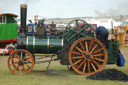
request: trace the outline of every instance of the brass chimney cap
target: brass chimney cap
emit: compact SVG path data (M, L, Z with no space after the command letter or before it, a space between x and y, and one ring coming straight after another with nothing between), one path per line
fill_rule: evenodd
M21 4L20 7L23 8L27 8L27 4Z

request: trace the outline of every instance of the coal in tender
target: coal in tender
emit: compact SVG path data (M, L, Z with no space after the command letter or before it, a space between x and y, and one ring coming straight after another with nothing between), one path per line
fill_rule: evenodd
M127 82L128 80L128 75L127 75L124 73L115 69L105 69L93 75L87 76L86 79L99 80L109 80L122 81Z

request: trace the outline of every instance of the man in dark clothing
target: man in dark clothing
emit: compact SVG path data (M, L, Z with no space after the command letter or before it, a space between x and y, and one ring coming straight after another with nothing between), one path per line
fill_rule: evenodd
M109 33L107 29L103 26L99 26L98 29L97 27L95 32L96 32L97 39L99 39L107 48L107 42Z

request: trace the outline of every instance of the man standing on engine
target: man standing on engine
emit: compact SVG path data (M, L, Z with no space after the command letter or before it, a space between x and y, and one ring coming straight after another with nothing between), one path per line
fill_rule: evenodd
M109 33L107 29L103 26L98 26L100 27L97 27L95 32L96 32L97 39L99 39L107 48L107 42Z

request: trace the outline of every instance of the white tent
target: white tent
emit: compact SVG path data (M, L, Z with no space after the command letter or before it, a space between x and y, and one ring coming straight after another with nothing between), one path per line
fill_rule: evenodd
M93 24L97 24L97 28L99 26L103 26L110 30L111 28L112 30L112 21L113 23L113 28L114 26L118 26L122 23L121 22L117 22L112 19L86 19L87 23Z

